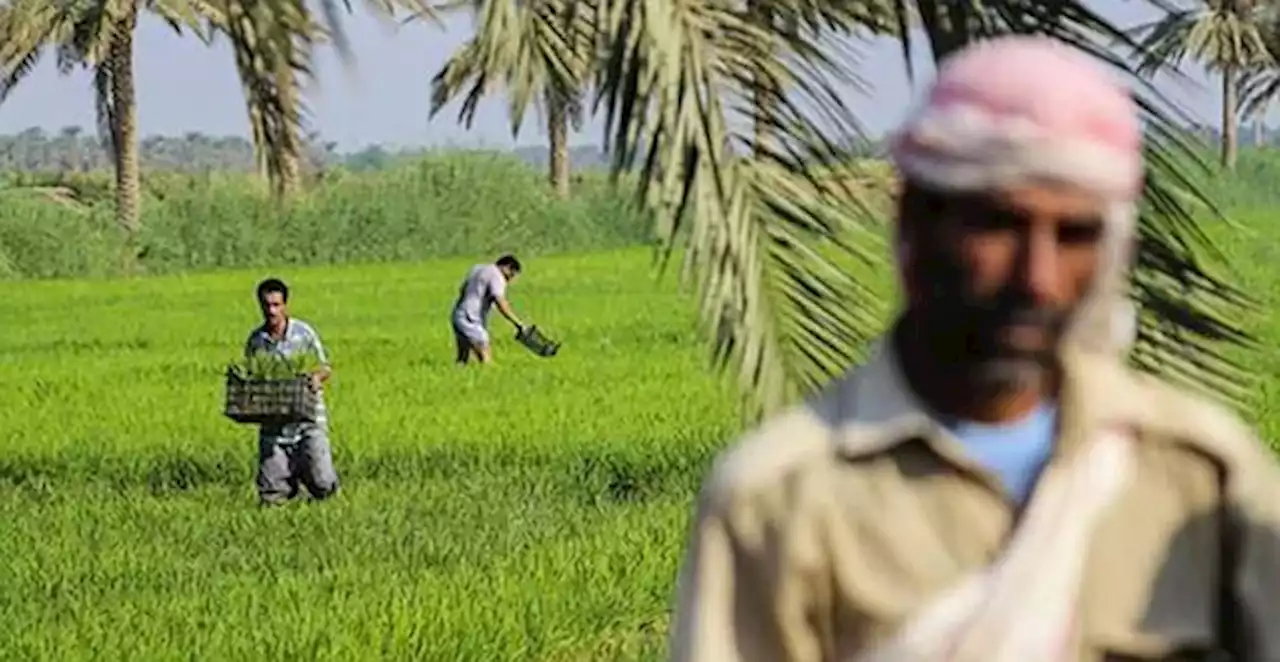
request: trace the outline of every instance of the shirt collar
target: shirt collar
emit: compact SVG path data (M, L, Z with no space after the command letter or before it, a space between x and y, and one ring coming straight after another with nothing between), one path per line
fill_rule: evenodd
M270 333L267 322L263 322L258 328L257 333L265 340L276 342L282 341L288 338L293 326L293 319L289 316L286 320L285 328L280 339L273 338Z
M922 439L936 448L948 445L950 436L909 387L901 371L897 350L891 336L887 335L873 344L868 362L838 382L828 403L836 427L835 442L837 452L848 458L863 457L885 451L908 441ZM1058 396L1059 418L1055 454L1073 453L1099 425L1118 425L1134 420L1134 386L1120 362L1112 357L1085 352L1066 345L1059 353L1063 372L1063 383Z

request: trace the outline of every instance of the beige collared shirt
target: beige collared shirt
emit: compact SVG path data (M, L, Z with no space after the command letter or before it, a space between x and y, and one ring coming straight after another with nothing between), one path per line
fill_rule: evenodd
M966 457L958 442L924 412L901 378L891 345L886 344L870 361L810 401L762 425L721 456L701 492L689 548L680 577L671 659L683 662L841 662L889 638L917 609L996 557L1015 523L1017 508L990 475ZM1219 406L1127 368L1112 358L1065 352L1058 438L1050 472L1103 425L1123 425L1137 433L1137 465L1130 484L1099 521L1086 564L1078 616L1078 640L1071 645L1080 661L1198 659L1223 642L1238 662L1280 662L1280 467L1265 446L1235 416Z

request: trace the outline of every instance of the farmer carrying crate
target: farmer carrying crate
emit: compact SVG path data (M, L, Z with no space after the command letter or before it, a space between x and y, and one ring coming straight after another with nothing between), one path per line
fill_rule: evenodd
M300 482L315 499L324 499L337 492L339 480L332 461L327 422L327 411L323 397L323 385L331 376L331 368L319 336L311 325L288 315L289 289L284 282L273 278L262 281L257 288L257 300L263 316L263 324L250 333L244 349L245 360L263 359L285 361L314 358L316 366L308 371L304 387L312 391L315 398L307 397L310 413L302 419L289 422L263 422L259 428L259 467L256 483L262 505L273 505L285 502L297 495Z

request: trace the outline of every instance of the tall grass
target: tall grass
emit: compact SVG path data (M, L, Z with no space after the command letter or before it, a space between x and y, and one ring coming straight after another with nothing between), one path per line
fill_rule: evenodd
M555 199L540 172L513 156L480 152L441 152L388 170L356 173L334 170L286 207L278 207L249 175L226 173L191 175L156 173L147 176L142 216L141 265L150 274L287 264L331 264L421 260L434 257L489 255L506 250L531 255L617 248L645 243L650 238L650 223L630 203L630 197L614 191L600 172L579 175L571 200ZM61 187L0 189L0 278L50 278L110 276L121 264L122 236L111 220L109 190L98 177L78 177Z
M1275 184L1280 178L1280 150L1272 148L1242 147L1239 152L1236 168L1230 171L1220 168L1217 164L1218 159L1217 146L1200 151L1200 157L1208 164L1210 169L1202 185L1213 201L1224 211L1236 213L1280 206L1280 188Z
M528 256L621 248L649 243L653 237L650 219L633 205L630 186L612 187L603 172L584 172L575 177L573 196L568 201L554 198L541 171L514 156L491 152L442 151L377 171L329 170L288 207L274 205L260 181L242 173L189 174L157 172L145 173L140 264L144 271L155 274L275 265L326 265L410 261L456 256L474 257L512 250ZM112 221L110 173L52 176L8 173L0 183L0 279L102 277L119 273L124 238ZM1235 173L1211 172L1204 186L1222 207L1233 210L1267 208L1280 204L1280 160L1268 149L1245 148ZM890 177L888 170L873 163L866 166L873 177ZM866 194L880 196L873 182Z

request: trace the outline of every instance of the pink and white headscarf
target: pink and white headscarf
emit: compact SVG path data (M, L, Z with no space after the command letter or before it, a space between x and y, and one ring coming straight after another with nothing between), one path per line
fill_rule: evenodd
M1123 351L1127 347L1117 347L1115 312L1124 298L1129 247L1136 233L1136 204L1143 187L1142 134L1137 106L1128 91L1109 76L1092 57L1048 37L1009 36L977 42L944 61L923 103L914 110L890 141L891 159L904 177L943 191L980 191L1036 179L1064 182L1096 192L1112 203L1106 221L1105 258L1102 273L1073 330L1074 337L1090 348L1106 351Z

